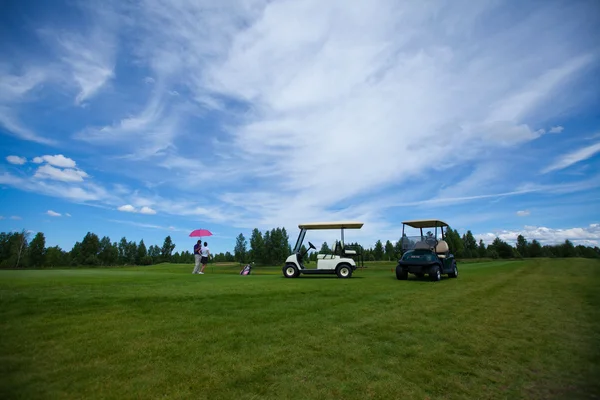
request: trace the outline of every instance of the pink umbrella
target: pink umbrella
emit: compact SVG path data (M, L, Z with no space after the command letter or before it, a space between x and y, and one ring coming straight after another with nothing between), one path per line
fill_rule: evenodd
M212 234L209 230L203 229L198 229L193 231L188 235L191 237L203 237L212 236Z

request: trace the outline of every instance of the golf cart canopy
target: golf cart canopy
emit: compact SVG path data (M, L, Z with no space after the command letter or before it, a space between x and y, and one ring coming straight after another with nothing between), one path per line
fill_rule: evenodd
M440 227L446 227L450 226L446 223L440 220L435 220L431 219L429 220L420 220L404 221L403 224L407 225L414 228L419 228Z
M364 225L362 222L352 221L337 221L335 222L317 222L301 224L297 225L301 229L308 230L331 229L360 229Z

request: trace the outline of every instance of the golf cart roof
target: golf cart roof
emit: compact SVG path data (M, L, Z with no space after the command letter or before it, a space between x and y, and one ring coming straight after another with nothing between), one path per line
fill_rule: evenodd
M334 222L317 222L300 224L297 226L301 229L313 230L322 229L358 229L362 228L364 222L352 221L336 221Z
M439 220L429 219L427 220L420 220L404 221L403 224L407 225L414 228L418 228L439 227L445 227L449 226L448 224L443 221Z

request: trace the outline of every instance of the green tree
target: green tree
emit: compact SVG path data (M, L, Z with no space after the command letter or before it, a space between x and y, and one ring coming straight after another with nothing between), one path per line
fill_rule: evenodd
M377 240L377 241L373 250L373 254L375 259L375 261L380 261L383 259L384 251L383 245L381 241L382 240Z
M402 247L403 239L402 237L395 243L394 248L395 253L399 256L402 254ZM403 236L406 237L406 236L407 235Z
M154 264L160 261L161 253L161 249L156 245L151 245L149 249L149 255L152 259Z
M543 253L541 244L536 240L534 239L529 246L527 250L527 254L531 257L541 257Z
M109 237L105 235L100 241L100 245L98 257L101 264L106 266L111 265L115 265L115 261L117 261L113 259L114 255L113 250L113 246Z
M83 264L93 266L101 264L98 256L100 249L100 241L98 236L94 233L88 232L85 236L81 243L81 251L80 255Z
M471 231L469 229L464 236L463 234L464 253L465 251L464 256L467 258L472 258L477 256L478 252L477 243Z
M170 236L167 236L164 241L163 245L161 249L161 257L163 262L169 262L171 258L172 253L176 246L174 245Z
M23 229L20 233L16 233L14 236L16 240L17 248L17 258L16 267L22 266L27 267L27 261L23 262L22 259L24 254L27 254L28 243L29 233Z
M393 244L388 240L387 240L384 248L385 256L385 258L389 261L393 259L395 259L395 248Z
M256 227L252 232L250 239L250 249L249 253L250 259L254 261L259 263L263 263L264 253L264 242L262 234Z
M514 255L512 246L509 244L505 242L498 237L496 237L490 247L497 253L499 257L505 259L512 258Z
M143 240L142 238L137 248L137 251L136 264L141 265L148 265L143 261L147 260L146 258L148 255L147 249Z
M128 243L126 237L122 237L119 242L118 247L118 261L120 265L125 265L127 262L126 251L127 253Z
M247 242L243 234L241 232L236 239L236 244L234 249L234 253L235 259L237 262L241 263L245 262L246 258L247 248Z
M448 226L446 234L446 240L449 246L451 254L452 252L456 258L464 258L464 244L457 230L453 230Z
M56 267L64 265L63 262L64 255L62 249L58 246L50 247L45 249L45 265L49 267Z
M127 264L133 265L137 264L137 257L138 253L137 244L135 241L131 241L127 243L126 250L126 256Z
M570 240L567 239L561 246L560 244L560 252L562 257L576 257L576 252L575 248L573 244Z
M486 246L483 241L484 240L480 239L478 249L477 251L480 258L485 258L487 255L487 251Z
M33 239L29 245L28 249L29 253L29 265L35 267L41 267L45 265L45 238L43 232L38 232Z
M263 257L262 263L266 265L271 265L272 263L273 245L271 238L271 234L269 230L266 230L263 236L264 240L264 244Z
M516 248L519 253L522 257L528 257L528 252L529 244L523 235L519 234L517 238L517 241Z
M292 250L289 241L289 236L284 226L282 229L281 227L281 241L282 257L279 262L282 262L291 254Z
M279 227L271 230L270 235L270 249L271 263L279 264L282 257L282 232Z
M331 250L328 245L327 242L323 242L323 243L319 252L319 254L330 254L331 252Z

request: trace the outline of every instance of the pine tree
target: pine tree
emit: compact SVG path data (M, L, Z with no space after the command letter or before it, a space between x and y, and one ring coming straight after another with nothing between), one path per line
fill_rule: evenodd
M241 232L236 239L236 244L234 249L234 253L235 259L237 262L241 263L245 262L246 258L247 248L247 243L245 238L243 234Z

